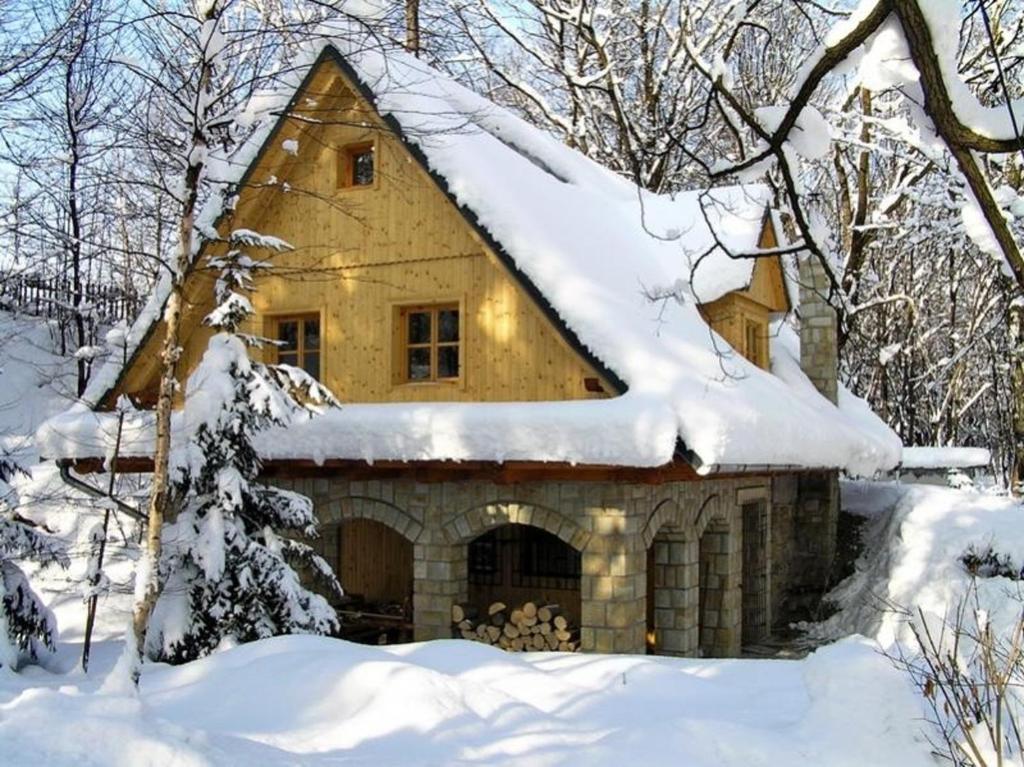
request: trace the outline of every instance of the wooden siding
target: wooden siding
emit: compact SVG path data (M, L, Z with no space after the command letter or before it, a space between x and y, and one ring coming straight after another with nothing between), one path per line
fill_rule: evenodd
M274 256L275 274L260 280L253 301L258 314L249 330L262 335L269 327L268 318L276 314L317 313L322 317L322 380L344 401L367 402L453 400L500 401L583 399L609 395L586 390L584 378L598 378L606 392L615 391L565 340L403 146L372 111L350 92L336 66L328 61L312 79L298 109L319 122L289 120L262 157L224 230L248 228L289 241L296 250ZM461 376L458 382L398 384L394 368L395 308L405 303L455 301L462 306ZM210 308L211 279L202 274L190 281L182 357L184 371L191 371L200 360L210 334L200 323ZM372 187L338 187L346 147L369 141L375 145L375 179ZM155 332L118 389L136 394L155 388L160 335ZM297 154L284 153L281 145L290 138L298 142Z

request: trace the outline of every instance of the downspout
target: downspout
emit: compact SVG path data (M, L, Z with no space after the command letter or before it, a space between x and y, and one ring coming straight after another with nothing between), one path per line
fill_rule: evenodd
M119 511L138 521L147 522L147 516L125 502L102 491L75 477L71 473L71 467L72 461L68 459L63 459L56 462L59 469L60 477L67 485L88 495L95 498L113 502Z

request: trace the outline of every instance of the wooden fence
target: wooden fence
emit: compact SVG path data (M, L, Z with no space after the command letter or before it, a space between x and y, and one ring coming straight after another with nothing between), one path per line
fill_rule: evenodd
M75 294L72 281L65 276L0 272L0 309L53 319L67 319L75 315L74 302ZM108 323L123 319L130 321L134 319L141 307L142 298L136 291L113 285L88 282L82 285L82 297L79 309L83 314L99 322Z

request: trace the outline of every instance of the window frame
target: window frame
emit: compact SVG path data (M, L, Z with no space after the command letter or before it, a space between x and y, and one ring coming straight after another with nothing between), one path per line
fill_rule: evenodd
M449 298L406 302L393 304L391 309L393 329L392 378L393 386L464 386L466 355L465 322L464 303L461 299ZM430 343L409 344L408 315L420 312L429 312L431 317ZM422 379L412 379L409 374L408 352L410 348L430 348L430 377ZM454 310L458 312L458 339L454 342L440 342L438 317L440 312ZM458 374L453 377L438 377L438 350L443 347L454 347L458 350Z
M314 377L318 382L323 383L325 368L325 331L322 310L310 310L308 311L284 312L266 315L264 323L264 336L274 343L268 344L271 349L272 364L292 364L281 362L281 350L277 343L279 339L279 329L281 324L294 321L299 323L297 343L294 353L296 357L296 362L293 366L304 370L305 354L310 353L315 353L319 355L318 368L318 375ZM304 329L305 323L310 320L315 320L319 327L319 347L314 350L306 350L305 345L305 334Z
M750 362L763 369L767 369L768 365L767 352L769 327L764 323L745 315L742 319L744 355ZM752 335L754 343L751 345Z
M339 191L352 190L364 190L377 188L379 176L379 148L375 139L345 143L340 147L337 168L337 181L336 186ZM373 178L370 184L354 184L355 166L354 157L367 152L373 153Z

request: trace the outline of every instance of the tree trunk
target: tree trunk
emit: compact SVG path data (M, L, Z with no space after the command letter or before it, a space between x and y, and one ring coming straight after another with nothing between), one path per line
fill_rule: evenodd
M419 56L421 46L420 37L420 0L406 0L405 5L406 37L406 49L415 56Z
M1012 440L1010 480L1010 488L1015 495L1021 495L1024 490L1024 296L1019 295L1011 302L1008 314L1008 324L1011 344L1010 359L1011 370L1010 374L1011 396L1010 410L1012 421Z
M145 581L137 585L132 624L135 656L131 674L132 681L137 686L145 651L145 642L149 621L160 593L159 565L160 561L162 526L168 515L170 500L169 462L171 447L171 419L174 394L178 387L177 366L181 352L179 341L185 282L192 269L195 214L200 182L205 164L203 160L190 160L184 179L185 194L178 227L178 245L169 294L164 311L165 335L161 352L161 378L156 410L156 440L152 481L148 509L148 523L144 556L138 577L143 577ZM207 144L204 131L205 115L199 111L194 118L190 158L205 157ZM201 94L210 86L211 66L207 60L200 71L199 90ZM214 18L218 4L212 3L207 14L207 20Z

